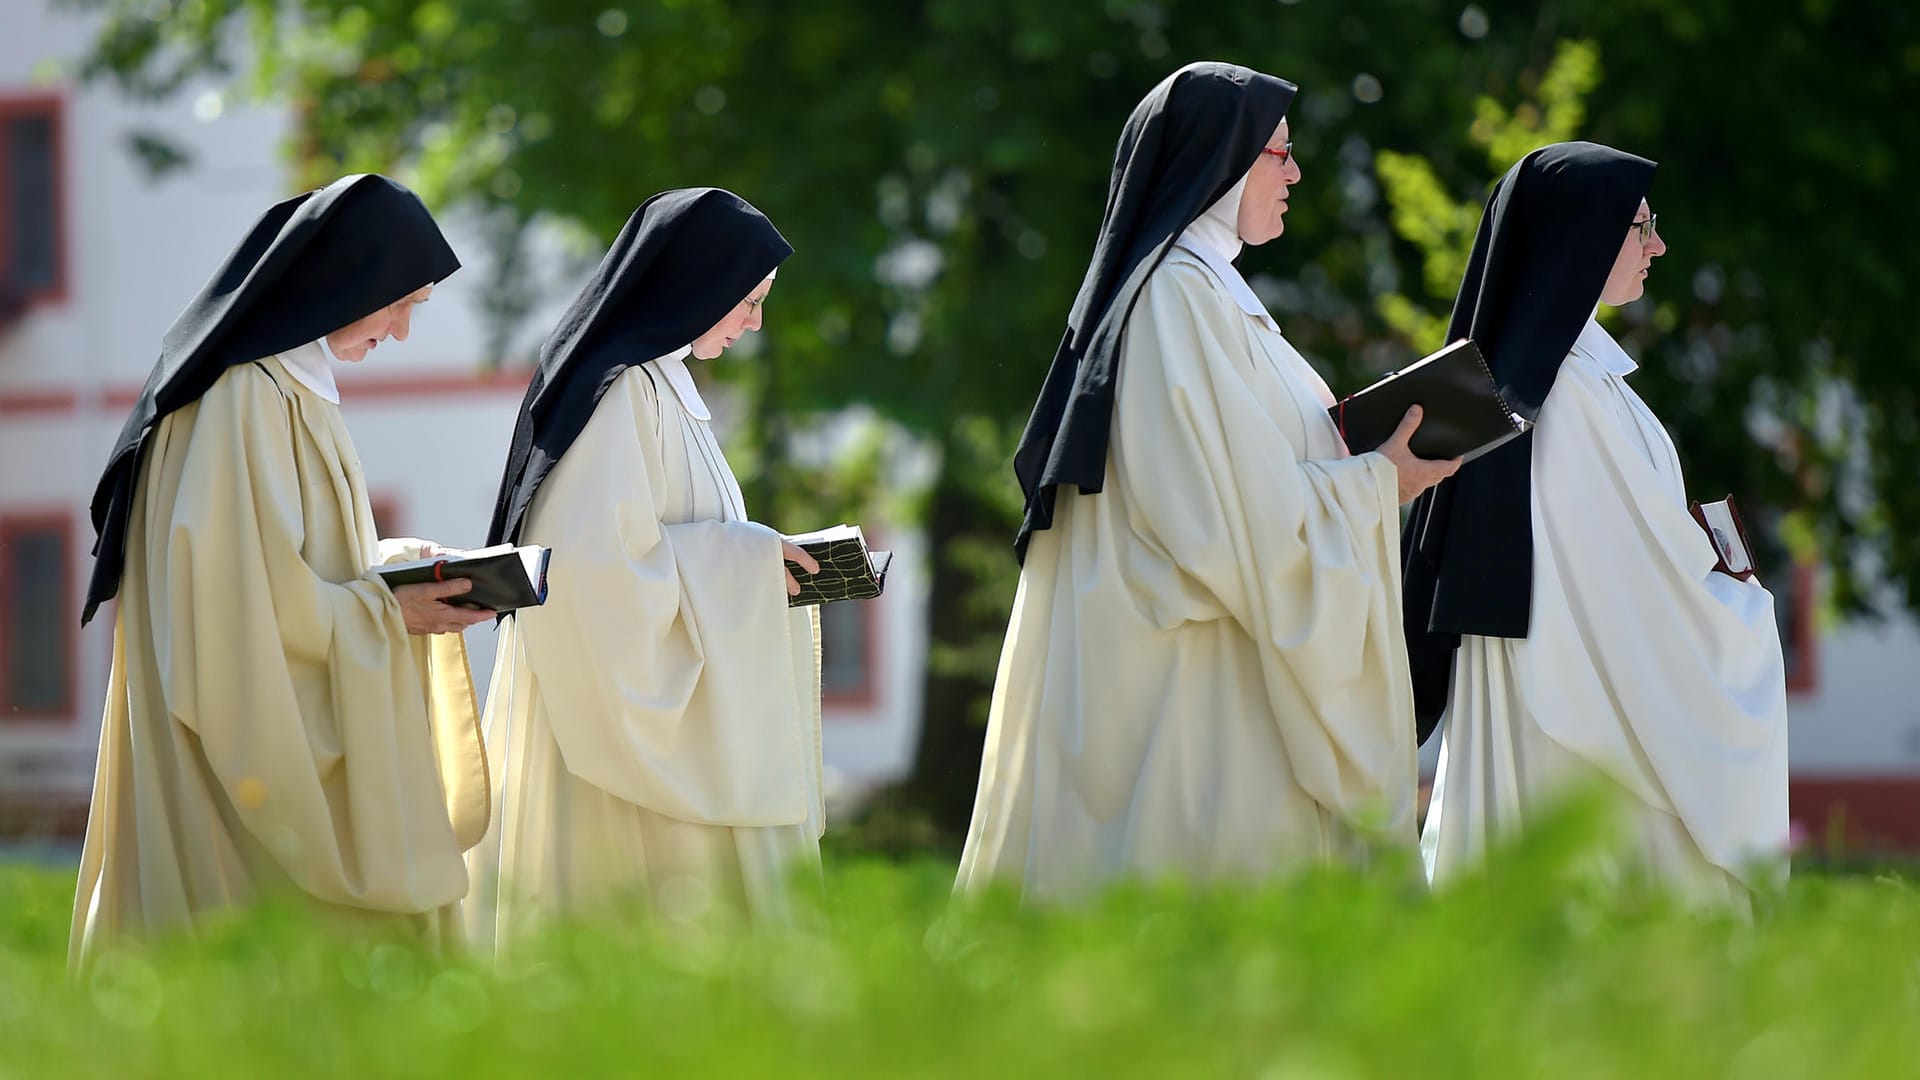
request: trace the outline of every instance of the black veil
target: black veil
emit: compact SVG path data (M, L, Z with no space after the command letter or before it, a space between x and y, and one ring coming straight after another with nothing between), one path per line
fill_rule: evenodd
M83 624L118 591L124 565L127 523L148 436L161 418L203 396L227 369L313 342L454 273L461 265L423 202L408 188L378 174L359 174L281 202L266 212L165 334L158 359L115 444L92 501L95 563L82 616Z
M1183 230L1247 174L1297 94L1294 84L1241 66L1201 61L1181 68L1155 87L1133 110L1120 137L1098 240L1060 342L1013 459L1025 499L1025 512L1014 548L1023 560L1031 533L1051 526L1057 484L1072 483L1088 494L1102 490L1121 340L1140 291Z
M762 213L734 193L715 188L667 190L650 198L633 213L592 276L541 349L539 362L521 406L489 531L488 544L518 542L525 515L541 483L584 428L603 394L626 368L676 351L713 327L793 252L789 244Z
M1482 216L1446 338L1473 337L1512 408L1535 420L1565 358L1592 314L1638 207L1650 188L1656 164L1648 160L1591 142L1568 142L1540 148L1516 163L1495 187ZM1531 513L1532 437L1530 432L1477 459L1415 500L1403 537L1404 614L1421 741L1431 734L1446 706L1454 656L1461 635L1526 637L1530 618L1533 553Z

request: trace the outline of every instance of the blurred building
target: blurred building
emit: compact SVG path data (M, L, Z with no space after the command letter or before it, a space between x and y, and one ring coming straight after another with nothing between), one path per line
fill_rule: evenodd
M93 22L28 4L13 4L0 46L0 837L34 831L77 836L83 824L109 660L112 609L84 630L77 626L92 537L87 507L99 468L156 355L160 335L256 214L291 192L279 152L291 124L289 111L231 107L212 89L186 92L165 105L135 107L106 91L35 81L44 60L80 54ZM450 231L470 261L417 317L412 341L388 347L341 378L343 402L387 535L424 535L458 547L481 542L524 375L481 375L483 333L474 295L485 273L456 226ZM1920 850L1920 629L1910 617L1825 627L1815 625L1817 574L1807 568L1774 582L1792 661L1794 814L1814 840L1844 826L1856 837ZM840 791L853 791L905 775L917 736L925 653L923 541L912 533L886 530L897 559L887 596L877 603L833 605L825 609L826 756ZM196 163L185 172L151 183L128 146L135 130L159 130L189 147ZM484 688L494 654L490 626L469 632L476 677Z
M46 12L38 3L10 7L0 47L0 839L25 833L76 835L83 829L109 664L114 610L110 605L84 630L77 622L91 561L90 497L108 452L157 355L163 333L260 211L293 193L282 151L292 118L289 109L230 108L214 90L187 91L168 104L135 107L106 90L34 79L46 59L80 54L92 20ZM468 266L437 289L406 343L391 343L340 375L342 406L364 463L382 535L418 535L461 547L481 544L526 375L482 373L484 330L474 298L486 269L456 223L447 230ZM919 538L910 532L882 529L897 558L881 601L827 606L823 648L829 785L842 795L905 775L917 733L925 620ZM152 181L128 145L135 131L159 132L189 149L194 163L183 171ZM468 632L476 682L484 693L495 650L491 624Z

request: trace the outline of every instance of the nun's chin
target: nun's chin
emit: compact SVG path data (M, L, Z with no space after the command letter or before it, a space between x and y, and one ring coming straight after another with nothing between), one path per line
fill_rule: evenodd
M1242 234L1241 238L1243 242L1249 246L1261 246L1279 237L1284 231L1284 225L1276 221L1267 229L1250 236Z
M1602 294L1601 303L1611 307L1621 307L1639 300L1643 297L1645 290L1643 281L1637 279L1629 284L1622 286L1615 295Z

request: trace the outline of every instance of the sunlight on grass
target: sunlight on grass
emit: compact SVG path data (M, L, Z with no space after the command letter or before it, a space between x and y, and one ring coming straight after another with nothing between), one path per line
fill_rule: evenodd
M501 972L471 957L441 961L405 944L329 938L288 909L253 912L202 935L110 957L77 985L64 975L71 875L25 867L0 867L0 1075L561 1075L656 1072L731 1075L1047 1074L1341 1076L1899 1076L1920 1057L1920 894L1897 878L1805 876L1763 904L1754 922L1686 913L1633 884L1600 885L1579 870L1590 852L1591 818L1577 807L1470 882L1429 897L1401 864L1360 875L1322 871L1256 890L1117 889L1084 910L1024 910L1006 895L952 904L948 864L842 860L830 876L829 912L816 929L746 935L646 919L556 928Z

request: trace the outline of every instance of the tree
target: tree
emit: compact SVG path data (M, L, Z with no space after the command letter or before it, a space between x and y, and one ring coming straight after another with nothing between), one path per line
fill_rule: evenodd
M1152 83L1191 57L1234 59L1301 83L1293 133L1305 171L1283 241L1242 257L1296 344L1344 386L1412 356L1451 297L1445 235L1412 236L1394 209L1426 201L1473 215L1509 146L1490 140L1568 130L1664 160L1654 193L1671 247L1628 334L1649 362L1642 389L1671 418L1695 480L1794 511L1788 534L1834 558L1843 603L1863 600L1854 554L1869 553L1920 607L1920 490L1905 479L1920 447L1920 403L1907 373L1912 349L1894 317L1916 272L1916 205L1894 197L1920 151L1899 103L1915 99L1920 37L1906 7L1828 0L1757 15L1726 0L1671 6L1652 0L1564 0L1524 14L1421 0L1226 5L1174 0L1045 5L994 0L790 4L748 0L65 0L108 17L82 71L136 94L164 94L205 73L297 104L303 121L294 157L309 182L353 168L397 169L437 205L469 204L497 217L503 251L536 216L561 216L606 239L644 195L672 185L721 184L746 194L780 225L798 249L769 314L767 359L739 375L752 404L760 482L749 494L776 521L806 521L782 446L797 424L855 401L930 444L940 465L920 511L932 543L931 654L918 770L903 798L955 829L970 811L985 701L1016 574L1008 546L1018 500L1006 463L1084 268L1121 120ZM1593 90L1568 96L1549 74L1560 36L1591 41ZM1588 100L1580 122L1549 121L1554 101Z

